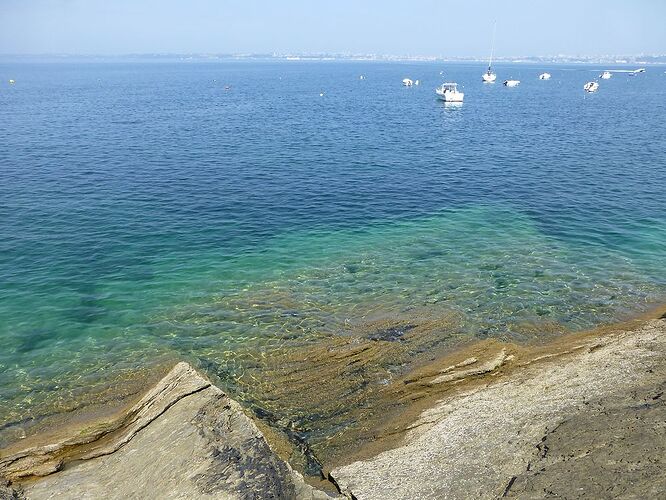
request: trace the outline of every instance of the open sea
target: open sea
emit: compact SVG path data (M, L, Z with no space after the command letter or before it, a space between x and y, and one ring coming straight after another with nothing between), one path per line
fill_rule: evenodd
M250 358L255 365L275 348L301 347L317 339L353 334L353 326L384 318L455 315L456 325L438 335L437 344L490 337L517 342L538 341L543 332L575 331L628 318L666 300L666 75L660 66L633 77L618 72L594 94L586 94L581 87L607 67L580 66L497 65L498 84L482 84L483 64L231 61L227 62L5 62L0 64L0 437L0 444L16 438L16 429L45 415L75 408L86 395L105 392L140 368L184 359L200 367L215 366L223 384L241 376ZM452 108L436 100L434 88L444 81L458 81L466 95L464 105ZM500 82L510 77L523 80L518 88L505 88ZM420 86L402 87L404 77L420 80ZM536 79L544 69L553 74L550 82Z

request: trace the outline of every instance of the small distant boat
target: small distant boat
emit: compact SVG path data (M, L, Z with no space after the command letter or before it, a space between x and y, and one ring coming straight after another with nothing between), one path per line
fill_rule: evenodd
M503 84L508 87L515 87L519 85L520 84L520 80L509 79L504 81Z
M495 38L496 30L496 24L495 22L493 32L493 36L491 48L491 52L489 60L489 64L486 72L482 76L482 81L485 83L494 83L496 80L496 74L492 70L492 61L494 53Z
M359 79L361 80L365 80L366 76L365 78L365 75L360 75Z
M413 85L413 81L411 80L412 79L406 78L402 80L402 82L403 86L410 87Z
M487 71L487 72L482 75L482 81L486 83L494 83L496 80L496 74L491 71L490 66Z
M586 92L591 93L598 91L599 85L597 82L591 81L592 82L587 82L583 87Z
M15 84L15 80L11 79L9 81L10 86L11 85Z
M444 83L436 89L436 93L440 99L446 102L452 102L463 103L464 93L457 90L457 83L451 82L448 83Z
M418 79L414 81L414 85L416 86L420 85L420 79L419 81Z
M635 73L644 73L646 71L645 68L640 68L633 71Z
M600 74L600 78L606 80L611 78L612 77L612 73L609 71L603 71L601 75Z
M546 72L543 73L539 75L539 77L540 80L548 80L551 78L551 74Z

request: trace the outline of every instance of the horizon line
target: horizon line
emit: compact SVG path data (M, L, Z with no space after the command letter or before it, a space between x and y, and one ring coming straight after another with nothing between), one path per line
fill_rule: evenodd
M390 61L435 62L439 61L454 62L472 62L485 61L486 57L469 55L461 56L427 55L419 54L401 54L304 52L238 53L203 52L139 52L134 53L99 54L91 53L0 53L0 58L30 59L35 58L65 59L69 58L96 59L169 58L190 59L257 59L290 60L335 60L376 61ZM501 62L527 63L532 62L560 62L569 63L584 62L593 63L634 64L638 63L651 64L666 64L666 54L641 54L574 55L570 54L542 55L524 55L496 56L495 60Z

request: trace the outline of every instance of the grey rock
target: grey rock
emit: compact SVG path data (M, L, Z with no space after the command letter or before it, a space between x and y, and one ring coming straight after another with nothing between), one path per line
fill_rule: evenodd
M519 497L602 498L657 498L666 490L666 470L664 466L666 445L665 412L662 387L666 378L666 321L654 320L636 331L618 333L589 344L587 348L578 348L569 357L528 363L512 375L489 381L486 385L443 400L422 415L407 434L402 445L371 458L334 469L330 474L343 492L358 499L422 499Z
M21 490L13 487L11 483L7 480L0 478L0 500L22 500L25 498Z
M537 447L541 453L529 465L528 470L516 476L503 494L511 498L542 498L547 495L563 498L576 498L582 496L593 498L663 498L666 492L666 400L663 396L666 389L666 374L662 370L663 383L649 384L625 396L610 400L606 398L599 401L589 411L575 415L544 435Z

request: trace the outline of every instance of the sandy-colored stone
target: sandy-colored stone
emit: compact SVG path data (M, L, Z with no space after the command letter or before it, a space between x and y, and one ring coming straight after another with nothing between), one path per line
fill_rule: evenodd
M72 436L68 436L47 444L38 445L0 456L0 476L12 479L33 476L44 476L57 471L71 458L88 459L114 452L126 443L143 428L149 424L182 398L210 387L211 383L202 377L186 363L178 363L168 374L146 393L140 401L119 418L108 422L98 422Z
M463 379L472 376L485 374L493 371L502 366L508 356L505 349L502 349L495 357L477 366L478 362L477 358L470 358L458 364L444 370L442 374L434 379L430 384L438 384L450 382ZM464 367L466 366L472 366L472 368L454 371L452 369Z
M401 446L381 453L373 458L334 469L331 475L342 491L359 499L396 499L493 498L514 494L520 497L545 497L553 484L563 497L614 496L602 493L613 488L627 496L642 497L665 482L666 470L663 466L664 426L658 387L666 380L666 320L653 320L636 331L616 334L566 357L529 364L504 377L442 400L423 414L407 434ZM561 452L544 463L543 445L556 437L560 440ZM582 439L581 457L566 461L570 445ZM638 418L645 419L639 428L628 424ZM624 482L622 473L633 470L634 475ZM546 471L538 474L533 472L537 464ZM599 467L599 462L604 460L615 464ZM642 409L655 396L650 410ZM601 425L601 416L605 415L608 426ZM596 473L594 486L587 478ZM611 444L615 447L615 456L608 451ZM639 441L632 452L629 444Z
M87 442L78 449L70 443L81 442L82 438L74 438L49 445L30 448L3 460L15 478L25 477L36 471L41 475L44 465L59 461L63 470L21 483L23 494L29 499L63 498L68 499L140 499L192 498L247 499L271 498L280 499L324 499L330 496L307 485L301 476L273 452L252 420L246 416L239 405L186 364L181 362L129 412L123 427L95 442ZM65 456L57 454L66 448L68 452Z

